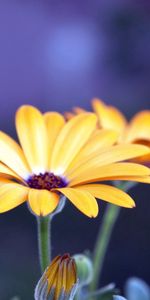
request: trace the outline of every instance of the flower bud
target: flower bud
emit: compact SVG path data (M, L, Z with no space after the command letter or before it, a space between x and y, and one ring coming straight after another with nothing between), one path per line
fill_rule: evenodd
M75 263L76 261L77 271L77 275L79 279L79 286L81 287L87 285L92 281L93 275L93 267L92 262L88 256L81 254L76 254L78 255L74 255Z
M65 254L62 256L58 256L54 258L50 265L45 271L38 283L35 289L35 300L73 300L75 294L77 289L78 284L77 278L76 267L75 262L73 258L71 258L69 254Z

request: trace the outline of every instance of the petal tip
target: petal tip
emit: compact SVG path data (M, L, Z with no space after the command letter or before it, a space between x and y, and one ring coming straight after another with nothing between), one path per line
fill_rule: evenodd
M96 218L97 217L99 213L99 209L96 209L98 210L94 213L90 215L92 216L89 217L93 218Z

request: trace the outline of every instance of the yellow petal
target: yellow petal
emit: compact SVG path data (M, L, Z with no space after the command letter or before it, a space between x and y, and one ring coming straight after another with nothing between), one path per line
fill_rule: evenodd
M18 175L5 165L1 163L0 164L0 176L4 176L11 177L17 179L21 181L22 180Z
M64 290L66 290L67 284L67 263L65 262L63 266L63 270L62 281L62 285L64 288Z
M111 146L117 142L118 135L115 131L111 130L109 130L101 129L96 131L95 135L92 136L87 143L81 152L81 153L83 157L91 154L102 148Z
M6 165L21 177L26 178L29 176L30 171L25 158L22 150L18 144L11 138L9 136L2 132L0 132L0 161Z
M1 177L0 178L0 187L5 184L10 183L12 183L12 181L7 178Z
M112 164L91 169L91 171L90 172L86 172L86 171L78 176L79 177L70 178L70 186L73 186L79 184L79 183L88 182L112 180L113 178L117 176L118 178L124 176L137 176L144 177L150 175L150 169L142 165L133 163L116 163Z
M91 184L87 185L84 185L77 188L77 189L81 190L80 189L87 191L93 195L95 197L111 203L116 205L124 207L131 208L135 206L135 204L133 200L128 194L117 188L112 186L100 184Z
M95 154L99 153L100 149L104 149L106 147L112 146L113 144L117 142L118 135L115 131L102 129L101 130L97 130L90 138L86 144L81 150L69 166L68 170L66 172L66 176L68 171L75 167L79 166L82 164L87 160L89 156L93 155L95 152Z
M118 177L117 175L116 177L112 177L112 179L110 176L109 180L113 180L126 181L130 181L143 183L150 184L150 176L120 176Z
M45 121L48 133L48 155L49 169L50 167L51 157L55 142L57 138L59 133L64 125L65 125L65 121L64 117L60 114L56 112L47 112L44 116Z
M10 210L18 206L27 200L28 194L28 188L25 187L19 184L13 183L7 183L9 184L4 184L4 185L0 187L0 213L2 213Z
M137 157L141 156L141 155L149 153L149 148L145 146L132 144L125 144L123 145L118 145L110 147L107 149L103 148L105 149L100 150L98 154L90 158L90 156L89 155L89 159L85 162L76 168L75 168L68 174L67 175L69 179L72 178L78 177L83 173L87 172L92 172L92 170L98 167L111 164L117 162L131 159Z
M72 289L77 280L76 275L77 277L76 270L76 266L74 261L72 260L71 259L68 263L67 267L68 267L67 277L66 284L67 282L66 291L69 293Z
M136 114L131 121L128 126L126 132L126 142L137 142L141 140L145 141L150 142L150 110L146 110L148 111L143 111Z
M64 114L65 118L67 121L71 119L75 116L75 114L71 112L65 112Z
M58 190L68 198L81 212L89 217L96 217L98 213L98 206L95 198L88 192L83 190L79 190L71 188L59 188L61 189L56 189Z
M97 115L98 117L100 127L107 129L115 130L117 132L121 134L123 131L126 125L126 120L124 116L119 110L114 107L105 105L104 102L99 99L93 99L92 104L93 109Z
M63 265L60 265L58 270L56 280L55 295L55 299L59 299L61 298L60 296L63 288L65 291L65 287L63 285ZM53 286L54 288L54 285Z
M86 110L80 107L76 107L78 106L74 107L73 108L73 112L75 112L75 114L85 113L86 111Z
M66 124L61 131L57 139L54 147L52 156L51 161L51 171L55 173L55 174L62 175L71 162L81 149L87 141L94 130L96 125L96 117L95 115L90 113L85 113L87 114L81 114L77 116L76 116L66 123Z
M54 281L57 276L58 271L60 262L60 257L62 256L57 256L52 262L48 268L47 269L45 274L44 274L48 282L48 293L50 292L51 288L54 288L54 286L56 283L56 282L54 283Z
M46 170L47 170L48 164L48 159L47 134L46 127L43 116L42 115L39 110L31 106L23 106L17 111L16 118L16 127L19 139L25 154L27 160L33 172L33 173L37 174Z
M31 209L36 215L41 216L45 216L53 212L56 208L59 202L59 197L56 193L45 190L42 190L30 189L29 194L29 204L31 208Z
M148 165L150 164L150 152L149 154L141 156L133 160L139 163L149 164ZM149 148L150 150L150 147Z

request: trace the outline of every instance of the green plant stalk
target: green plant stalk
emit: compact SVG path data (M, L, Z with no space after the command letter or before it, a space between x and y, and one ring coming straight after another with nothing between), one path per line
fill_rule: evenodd
M50 234L50 230L51 220L49 216L47 217L39 217L37 218L38 230L38 240L39 258L41 269L42 274L46 268L49 264L51 259L51 247Z
M98 233L97 239L94 250L93 261L94 274L93 279L90 286L90 291L92 292L96 290L97 289L103 266L105 257L111 237L114 227L119 215L121 208L121 207L112 204L108 204L106 210L104 214L103 220ZM136 183L134 182L119 182L115 185L120 189L126 191L136 185Z
M90 287L90 290L93 291L97 289L99 280L101 273L107 248L109 248L108 247L113 230L115 224L121 209L119 206L116 206L112 204L108 204L103 218L103 222L99 231L94 251L94 262L93 260L94 275L93 280Z
M47 266L50 264L51 260L51 223L54 217L62 211L65 205L66 199L65 197L62 197L60 202L55 211L50 215L46 217L37 217L38 233L38 241L39 259L41 268L41 272L43 273Z

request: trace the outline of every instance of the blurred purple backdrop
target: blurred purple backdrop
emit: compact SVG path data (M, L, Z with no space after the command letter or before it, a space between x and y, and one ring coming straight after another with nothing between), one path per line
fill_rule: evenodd
M8 0L0 0L0 97L1 101L0 120L1 129L15 137L14 120L14 113L20 104L29 103L37 106L43 111L50 110L67 111L73 106L79 105L89 109L91 97L99 97L112 104L118 106L129 118L138 110L150 108L150 86L149 82L150 72L150 2L145 0L111 0L77 1L31 0L22 1ZM8 300L15 295L21 295L21 300L33 299L33 288L39 276L35 230L35 220L24 206L0 216L0 299ZM150 187L141 185L131 193L137 201L137 209L131 211L123 209L116 227L113 239L106 260L106 267L104 271L102 284L106 284L112 281L116 281L118 286L123 286L123 283L128 276L134 275L142 277L150 283L150 272L148 263L150 248L150 240L149 235L150 221L149 214L150 208L149 197ZM54 243L53 254L57 254L65 251L73 253L82 251L86 248L92 249L98 227L101 221L104 205L102 205L101 213L97 219L92 221L81 215L69 204L64 213L54 222L53 227L54 234L53 239Z

